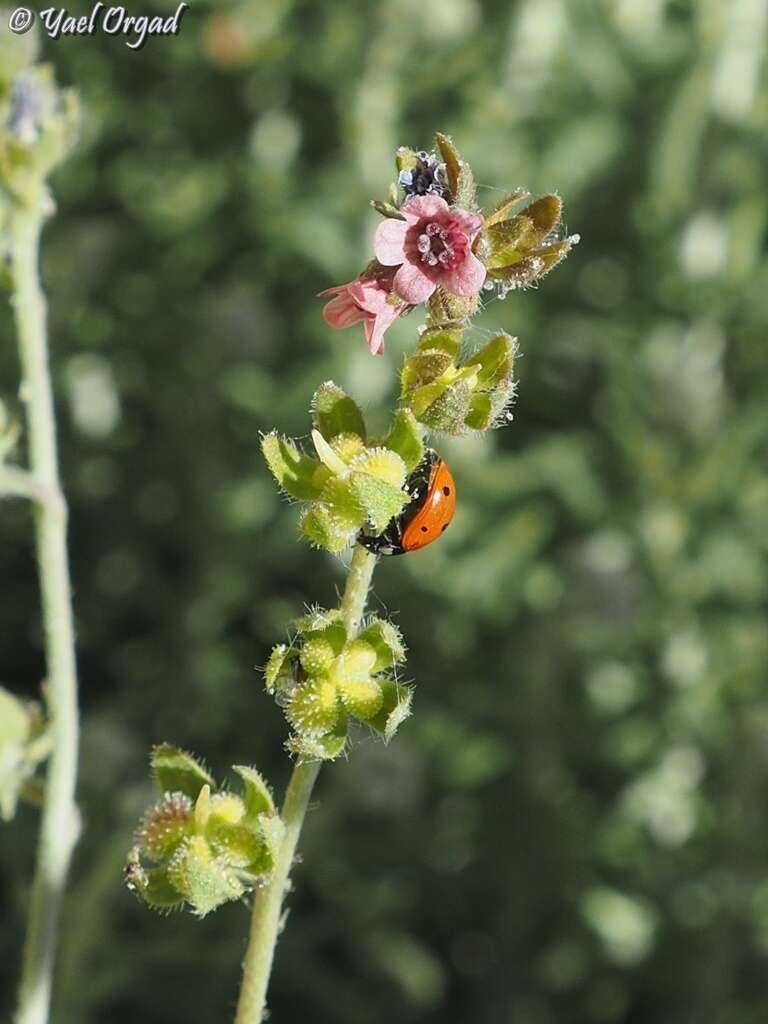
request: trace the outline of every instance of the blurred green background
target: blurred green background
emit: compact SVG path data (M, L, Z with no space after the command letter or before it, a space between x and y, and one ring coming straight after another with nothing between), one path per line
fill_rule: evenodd
M428 147L435 129L450 132L474 167L486 206L511 187L560 191L581 246L540 288L487 304L476 334L499 325L521 339L515 423L485 438L441 443L461 491L456 523L440 545L378 567L371 607L392 613L410 644L408 675L417 681L415 714L390 748L362 741L347 761L322 769L270 999L274 1024L502 1024L754 1024L768 1020L768 526L767 6L763 0L438 0L434 3L273 0L205 5L196 0L177 39L152 39L137 53L116 36L45 41L45 54L84 100L84 140L54 181L59 211L46 230L44 251L76 593L84 719L80 794L86 830L76 855L61 944L55 1024L216 1022L231 1019L248 922L244 907L231 904L207 919L153 916L120 887L120 870L135 821L149 798L148 747L166 738L204 756L219 779L233 762L256 762L281 791L288 774L284 724L255 671L307 602L334 603L344 567L296 540L296 512L280 501L257 451L260 430L307 434L309 400L316 383L331 377L360 399L375 425L387 422L402 356L413 343L418 314L395 325L383 360L370 358L359 330L331 332L314 293L355 275L368 257L376 216L365 203L385 193L397 144ZM29 510L4 503L0 555L0 682L32 696L43 671ZM0 865L8 898L0 936L0 1015L10 1013L36 832L36 813L26 808L1 832ZM0 318L0 398L18 409L13 327L7 307ZM147 0L131 13L171 10L166 0Z

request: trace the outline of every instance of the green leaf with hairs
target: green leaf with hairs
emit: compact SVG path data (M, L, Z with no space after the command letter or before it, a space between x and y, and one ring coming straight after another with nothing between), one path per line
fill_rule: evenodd
M163 792L182 792L195 801L204 785L215 787L214 780L201 763L188 753L169 744L161 744L154 748L151 755L151 768L158 785Z
M368 644L374 651L376 655L376 660L371 670L373 674L388 670L405 660L405 646L400 632L392 623L385 620L376 618L367 625L359 634L357 640Z
M263 814L272 815L276 813L274 802L271 791L263 777L255 768L243 765L234 765L233 769L243 781L245 808L245 820L249 823L255 823L259 816Z
M418 350L422 351L433 350L445 353L456 359L459 355L461 350L464 331L463 327L449 327L442 325L429 328L421 334L418 345Z
M290 439L280 437L273 431L262 439L262 450L270 470L284 492L294 498L305 501L317 498L331 473L326 466L302 453Z
M366 429L361 411L352 398L333 382L329 381L324 383L316 390L312 401L313 423L328 442L339 434L348 433L358 434L364 441L366 435Z
M424 454L424 444L422 438L422 431L412 411L407 408L401 408L395 412L390 432L378 443L383 446L397 453L403 461L408 472L412 472L421 461Z
M499 222L506 220L509 213L516 204L528 198L530 194L527 190L520 188L506 196L489 211L485 216L485 227L488 228Z

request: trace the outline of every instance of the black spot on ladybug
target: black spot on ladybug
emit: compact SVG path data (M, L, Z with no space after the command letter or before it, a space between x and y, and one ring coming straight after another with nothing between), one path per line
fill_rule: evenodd
M428 527L424 525L422 526L421 527L421 532L425 533L428 532Z
M450 523L444 523L441 528L441 533L445 531L447 528L449 524Z
M450 495L451 491L449 486L444 486L442 490L443 490L443 493L446 497Z

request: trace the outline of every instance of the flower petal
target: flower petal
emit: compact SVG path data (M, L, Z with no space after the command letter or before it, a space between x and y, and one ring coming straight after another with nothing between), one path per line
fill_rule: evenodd
M343 293L334 298L324 306L322 313L324 318L329 325L336 328L346 328L366 318L368 314L359 308L347 294Z
M425 218L439 219L448 216L450 212L448 205L444 198L436 195L424 195L410 198L401 206L400 211L410 223L414 223L418 220Z
M388 217L380 223L376 230L374 241L374 250L377 261L386 266L395 266L403 262L405 237L408 226L407 222Z
M410 305L418 305L426 300L434 292L436 285L419 267L411 263L403 263L396 275L394 281L394 289L403 301Z
M326 297L340 294L350 288L355 282L353 281L340 285L331 287L317 293L317 297Z
M384 351L384 342L383 338L387 325L384 325L378 317L372 320L367 320L364 326L366 341L372 354L375 355L383 355Z
M443 276L441 282L444 287L453 294L466 297L476 295L481 289L486 277L486 267L474 254L468 253L466 259L451 272Z
M451 212L456 221L460 224L461 228L468 236L472 242L484 225L484 217L479 213L467 211L459 209L454 209Z

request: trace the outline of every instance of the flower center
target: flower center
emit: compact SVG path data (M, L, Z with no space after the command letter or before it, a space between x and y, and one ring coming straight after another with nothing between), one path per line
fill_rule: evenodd
M420 260L432 268L440 270L449 270L456 266L464 257L466 246L466 240L462 233L445 226L436 221L432 221L425 225L417 240L417 249L420 255Z

